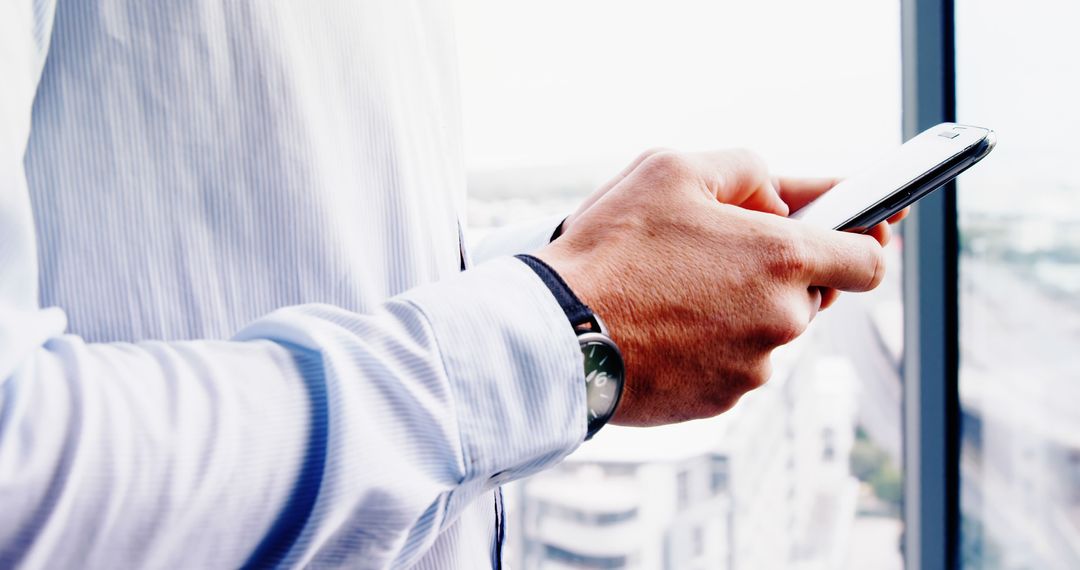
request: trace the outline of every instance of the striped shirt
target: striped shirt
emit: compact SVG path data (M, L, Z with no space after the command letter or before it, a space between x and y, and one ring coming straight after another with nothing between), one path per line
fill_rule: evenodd
M526 265L505 256L460 273L464 176L449 7L435 0L266 1L6 0L0 3L0 568L222 568L233 567L478 568L494 566L497 485L553 465L581 443L585 430L583 370L575 335L550 293ZM541 239L498 242L507 254L539 246Z

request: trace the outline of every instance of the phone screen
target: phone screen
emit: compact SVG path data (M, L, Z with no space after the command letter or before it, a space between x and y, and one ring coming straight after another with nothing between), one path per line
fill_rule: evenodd
M873 166L843 181L813 202L794 213L791 217L832 229L853 229L851 223L883 204L911 203L942 184L982 157L976 153L981 144L984 154L989 150L984 143L992 133L988 129L945 123L924 131L904 144L890 155ZM969 154L972 162L961 165L944 180L939 179L942 168ZM869 225L884 220L874 220ZM932 183L935 187L925 187Z

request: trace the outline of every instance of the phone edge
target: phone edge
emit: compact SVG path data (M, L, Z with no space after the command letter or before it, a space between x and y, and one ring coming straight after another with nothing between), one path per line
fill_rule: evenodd
M996 145L996 136L993 130L987 129L987 134L967 151L959 153L937 167L865 210L834 228L841 231L850 231L863 233L927 195L940 188L972 166L985 158Z

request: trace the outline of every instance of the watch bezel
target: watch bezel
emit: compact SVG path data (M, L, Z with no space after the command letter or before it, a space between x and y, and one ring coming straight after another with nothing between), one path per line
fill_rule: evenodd
M598 415L595 419L586 417L588 422L586 440L591 439L603 426L607 424L617 411L625 386L625 378L626 372L625 363L620 350L611 338L602 332L591 331L578 333L579 345L583 352L588 345L599 344L610 350L617 360L620 373L617 378L612 377L618 384L614 399L609 411L602 415ZM597 318L599 331L606 331L603 325ZM586 388L587 392L591 386L587 382ZM588 391L586 397L588 398Z

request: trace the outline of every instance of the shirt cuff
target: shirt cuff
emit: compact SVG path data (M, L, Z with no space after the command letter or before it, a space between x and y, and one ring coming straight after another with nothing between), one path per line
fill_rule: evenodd
M485 478L496 485L527 476L556 464L585 441L586 417L584 365L577 338L563 311L541 279L527 265L513 258L499 258L432 286L419 287L400 296L418 308L429 320L447 373L459 423L466 469L465 480Z
M499 256L505 256L523 253L532 253L549 243L554 232L566 217L566 214L558 214L523 223L510 225L493 230L471 250L472 256L477 262L481 263Z

